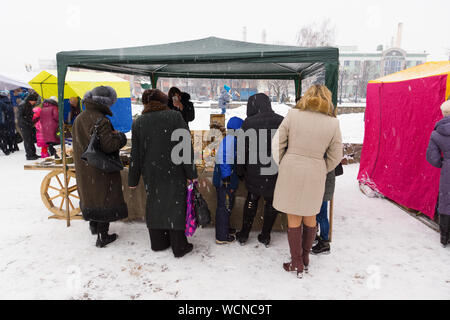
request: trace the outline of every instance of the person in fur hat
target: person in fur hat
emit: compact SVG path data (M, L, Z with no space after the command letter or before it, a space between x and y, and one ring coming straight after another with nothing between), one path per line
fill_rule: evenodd
M90 165L81 159L81 155L87 148L95 124L100 120L98 131L101 150L106 153L118 153L121 148L126 145L127 140L124 133L116 131L107 117L113 115L110 109L117 100L117 95L114 89L108 86L98 86L84 95L83 102L86 109L75 119L72 130L73 142L73 153L78 191L80 198L80 206L84 220L89 221L91 233L97 236L96 247L104 247L117 239L117 234L108 234L110 222L120 220L128 217L128 209L124 199L120 172L106 173Z
M427 161L434 167L441 168L439 188L438 208L440 232L440 243L445 247L448 243L450 239L450 158L450 100L448 100L441 105L441 110L443 114L444 118L436 123L435 128L431 134L426 156Z
M273 158L279 166L277 182L275 187L273 207L278 210L287 214L288 224L288 240L291 256L291 261L282 265L285 270L297 273L297 277L302 278L304 269L308 273L309 263L309 256L315 237L317 228L316 221L316 216L321 207L324 194L327 173L335 169L340 162L343 155L342 140L339 121L333 112L334 108L330 90L322 85L312 85L294 108L290 110L279 127L272 141Z
M168 106L168 96L158 89L149 89L144 91L142 98L144 109L141 114L134 122L132 126L132 145L131 158L128 181L130 188L137 188L141 175L147 192L146 207L146 223L148 227L151 247L152 251L162 251L171 247L174 256L178 258L182 257L193 250L193 245L188 243L185 233L187 204L186 197L188 180L194 180L198 177L194 159L194 154L191 141L191 136L186 123L179 111L170 110ZM172 150L180 143L172 140L172 135L176 129L179 133L185 133L183 145L190 149L190 161L175 161L172 157Z

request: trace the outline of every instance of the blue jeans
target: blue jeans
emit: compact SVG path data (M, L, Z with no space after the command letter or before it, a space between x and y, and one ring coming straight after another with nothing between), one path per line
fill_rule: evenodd
M222 114L225 114L226 112L226 108L221 108L222 110Z
M234 203L235 196L235 192L231 192L231 189L222 184L219 188L216 189L217 193L217 206L215 218L216 240L223 241L227 240L229 233L229 222L231 213Z
M320 211L316 216L316 220L320 227L320 237L324 240L328 240L329 238L329 231L328 210L328 202L324 201L322 204Z

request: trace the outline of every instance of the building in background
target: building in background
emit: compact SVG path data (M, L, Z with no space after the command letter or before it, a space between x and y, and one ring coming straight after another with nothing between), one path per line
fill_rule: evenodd
M367 52L359 51L357 46L339 46L340 65L338 100L340 103L345 102L357 102L361 99L364 99L366 95L366 89L368 81L418 65L426 62L428 53L424 52L408 52L401 47L403 23L399 23L395 44L392 39L390 46L386 48L382 45L377 46L376 50L372 52Z

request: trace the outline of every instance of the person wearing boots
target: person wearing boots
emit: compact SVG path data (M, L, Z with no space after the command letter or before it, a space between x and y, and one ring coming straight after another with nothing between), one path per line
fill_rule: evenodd
M283 120L282 116L275 113L272 109L270 99L268 96L262 93L258 93L249 97L247 105L247 117L242 126L243 131L254 130L256 134L256 140L250 144L248 140L245 143L245 159L243 164L238 163L238 175L245 178L245 182L248 192L243 211L243 216L242 229L235 235L240 244L245 244L248 239L258 207L258 201L262 196L264 199L264 213L262 230L258 237L258 241L264 245L268 246L270 242L270 234L278 213L273 207L273 195L277 178L277 174L270 175L264 174L263 168L270 167L270 163L266 164L261 164L260 145L266 145L263 157L272 157L271 149L272 131L275 132L279 127ZM257 159L255 163L248 163L251 158ZM261 135L262 130L266 130L266 135Z
M36 134L34 125L32 120L33 116L33 109L35 105L39 105L38 101L40 96L35 92L31 92L25 99L18 107L18 119L19 125L22 135L24 142L24 146L26 153L26 160L36 160L40 157L36 154L35 139Z
M7 106L6 101L8 98L3 91L0 91L0 148L3 152L5 155L9 155L11 151L9 150L8 143L8 135L6 127L6 120Z
M288 240L291 257L291 261L283 264L284 270L296 273L299 278L303 277L303 271L308 272L309 266L309 256L316 234L316 215L319 211L323 201L327 173L335 169L341 160L343 155L342 138L338 119L335 114L330 90L322 85L312 85L297 104L295 108L290 110L279 127L272 141L272 150L274 159L279 166L278 175L274 193L274 208L287 214L288 226Z
M44 100L43 107L41 113L42 132L43 138L45 142L48 146L48 150L51 156L54 156L55 158L59 158L54 147L54 146L59 144L60 140L57 134L59 130L59 120L58 101L56 97L53 96L48 99Z
M16 139L15 115L13 106L10 99L8 90L2 90L0 93L0 109L4 109L4 132L6 148L9 153L12 153L19 150Z
M124 133L115 131L108 117L113 115L110 109L117 100L117 95L114 89L108 86L98 86L90 91L86 92L83 99L83 103L86 108L75 120L72 133L73 137L73 153L78 191L80 198L80 206L84 220L89 221L91 233L97 236L96 246L101 248L118 239L116 234L108 234L110 222L120 220L128 217L128 209L123 196L121 175L119 171L111 173L106 173L82 160L81 156L88 146L94 126L100 119L98 130L99 143L101 150L105 153L118 153L121 148L126 145L127 140Z
M233 242L235 238L230 229L230 217L234 204L236 191L238 188L239 180L237 174L236 161L237 163L237 139L234 131L241 128L243 120L237 117L231 117L227 124L227 129L231 130L227 134L220 144L217 153L213 176L213 183L216 189L217 197L217 205L215 218L216 240L216 244L228 244Z
M437 122L431 135L426 155L426 159L433 167L441 168L439 186L438 209L439 216L440 238L441 245L444 247L448 244L450 237L450 156L450 100L448 100L441 105L441 110L443 114L444 118Z
M185 234L187 203L187 182L197 180L197 175L191 138L187 125L179 111L168 109L168 96L158 89L147 89L142 96L142 102L144 106L142 113L134 122L132 126L132 146L128 182L130 188L136 188L142 175L143 180L147 194L146 203L146 222L149 232L151 248L154 251L162 251L171 247L175 257L180 258L193 250L193 245L188 242ZM172 158L172 150L180 144L184 148L190 148L190 159L180 159ZM171 137L174 132L184 134L182 142L172 141Z

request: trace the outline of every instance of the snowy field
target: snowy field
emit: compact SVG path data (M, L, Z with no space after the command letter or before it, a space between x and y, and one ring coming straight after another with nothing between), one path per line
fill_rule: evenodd
M354 114L346 114L337 116L339 117L343 139L343 142L348 143L363 143L364 129L364 113L356 113ZM191 130L208 130L210 121L210 113L220 113L222 109L210 108L211 101L208 102L195 102L195 112L196 116L194 121L190 122L189 126ZM246 105L245 105L232 109L228 109L226 113L226 123L231 117L236 116L245 119L246 117ZM284 104L272 103L272 107L275 112L285 117L291 107ZM137 114L141 114L143 107L140 105L133 105L132 109L133 115ZM127 136L131 138L130 132Z
M24 171L25 157L22 144L21 151L10 156L0 155L0 209L2 220L0 227L0 299L223 299L450 299L450 247L442 248L439 243L439 234L385 200L366 197L359 191L356 180L358 165L344 166L344 176L337 178L332 249L330 256L311 256L310 273L300 280L282 269L282 263L290 259L286 233L273 233L273 240L269 249L259 245L254 231L247 245L242 247L237 243L225 246L215 245L213 228L199 229L190 241L194 244L194 251L181 259L174 258L170 250L157 253L151 251L146 226L142 223L113 223L110 230L119 234L119 239L104 249L95 248L95 237L90 234L87 221L73 221L71 228L66 228L65 221L48 220L49 213L41 202L39 190L45 171Z

